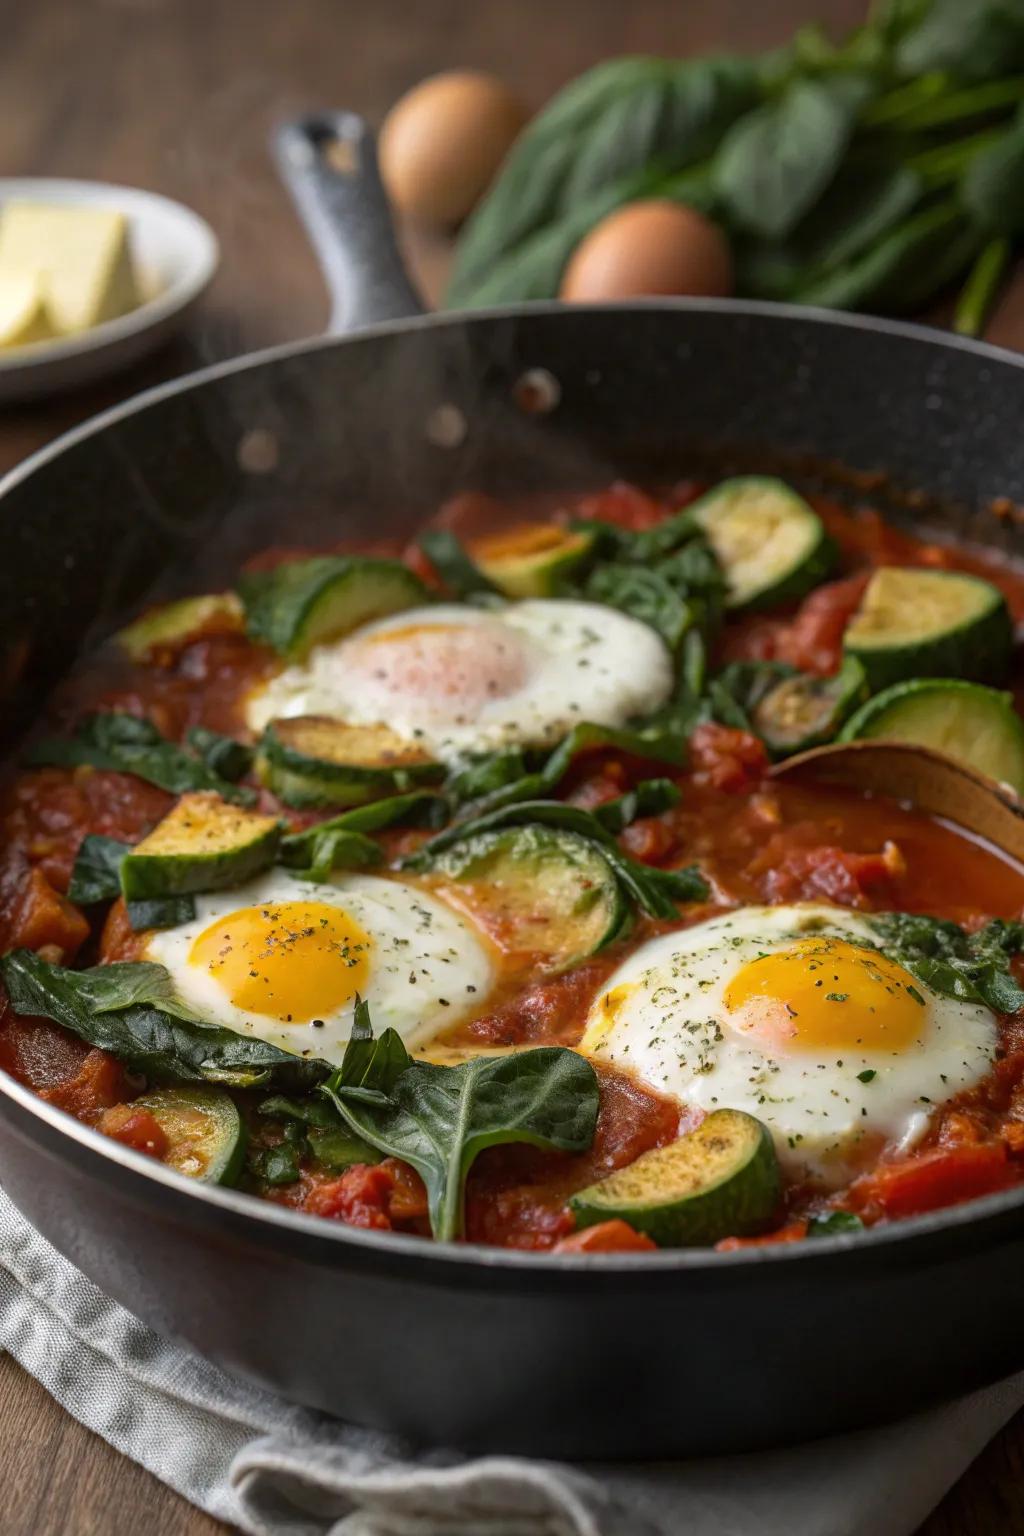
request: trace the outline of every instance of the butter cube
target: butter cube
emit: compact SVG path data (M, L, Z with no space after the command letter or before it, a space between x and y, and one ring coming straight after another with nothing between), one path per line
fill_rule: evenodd
M130 256L127 221L121 213L96 208L11 201L4 206L0 219L0 276L32 274L37 275L54 327L62 334L78 332L137 308L141 301Z
M42 285L38 277L29 273L0 274L0 348L13 347L51 338L55 335L45 301Z

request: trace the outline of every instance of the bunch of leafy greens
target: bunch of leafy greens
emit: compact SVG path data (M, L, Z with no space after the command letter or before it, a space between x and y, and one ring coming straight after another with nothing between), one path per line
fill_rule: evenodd
M1010 1014L1024 1008L1024 991L1010 971L1011 958L1024 952L1024 923L993 920L974 933L968 933L954 923L916 914L891 913L874 916L868 919L886 953L940 995L983 1004L998 1013Z
M717 57L684 61L632 56L602 64L563 89L522 133L496 182L462 233L448 299L459 307L553 297L576 244L609 213L642 197L666 198L697 208L723 226L733 243L739 292L748 296L899 313L917 310L953 280L965 277L955 320L959 330L979 333L1015 241L1024 233L1024 7L1021 0L891 0L873 7L868 22L836 45L815 25L802 27L787 46L755 60Z
M293 1055L257 1038L200 1022L176 997L170 975L162 965L146 962L113 963L79 971L48 964L31 950L17 950L0 959L0 972L14 1010L25 1017L44 1017L56 1021L91 1046L101 1048L153 1082L172 1084L209 1082L238 1087L272 1086L287 1092L313 1088L331 1072L326 1063Z
M478 1057L448 1068L411 1058L394 1029L374 1037L366 1005L360 1001L342 1065L321 1088L353 1133L383 1154L401 1159L417 1170L426 1187L431 1226L435 1239L453 1239L462 1233L465 1179L478 1154L489 1146L519 1142L567 1152L582 1152L592 1144L599 1105L598 1081L593 1068L580 1054L563 1047L543 1047L495 1058Z
M84 718L70 737L45 737L32 744L23 758L28 766L87 766L130 773L175 795L195 791L214 791L226 799L243 804L253 804L256 793L232 781L248 768L248 751L242 744L210 731L192 732L192 748L169 742L149 720L118 711L96 713Z

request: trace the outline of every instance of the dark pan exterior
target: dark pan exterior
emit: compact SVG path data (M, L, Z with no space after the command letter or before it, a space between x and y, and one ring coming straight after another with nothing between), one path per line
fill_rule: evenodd
M591 310L551 308L385 326L352 339L283 350L157 392L64 439L0 486L0 623L9 719L23 718L82 650L145 600L227 581L245 555L266 545L407 531L448 495L469 488L508 492L742 467L782 469L794 479L871 501L922 527L1024 553L1022 525L990 502L1024 499L1024 365L1011 355L903 327L748 305L677 302ZM26 1215L91 1277L151 1324L294 1399L425 1441L563 1456L655 1457L744 1448L820 1434L898 1414L1024 1366L1024 1197L1012 1194L863 1236L722 1257L699 1252L575 1260L430 1245L296 1217L230 1192L202 1191L82 1127L0 1078L0 1166L5 1186ZM540 368L558 385L522 390L522 376ZM555 408L535 414L515 403L555 397Z

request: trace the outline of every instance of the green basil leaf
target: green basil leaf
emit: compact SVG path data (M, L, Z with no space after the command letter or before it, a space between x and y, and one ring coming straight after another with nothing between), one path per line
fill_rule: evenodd
M822 278L809 282L798 295L801 302L844 309L863 307L901 312L914 309L944 287L970 262L982 240L977 231L964 228L963 215L952 200L927 208L905 221L856 259Z
M946 70L956 78L967 81L981 81L1012 74L1024 67L1024 5L1018 0L934 0L913 27L906 31L897 44L896 63L902 75L913 76L936 70Z
M251 768L255 754L254 748L233 738L207 728L198 726L190 729L187 735L187 740L213 774L225 780L233 782L243 777Z
M32 745L23 759L28 766L71 766L88 765L101 769L130 773L173 794L210 790L233 802L250 805L256 798L254 792L230 783L209 768L203 760L184 748L163 739L151 722L122 712L97 713L84 719L71 738L43 738Z
M796 79L780 97L750 112L730 130L719 150L715 167L715 185L733 218L743 228L769 238L779 238L791 231L832 181L842 161L858 114L872 89L864 76L837 76L826 80Z
M960 184L961 202L973 220L983 229L991 233L1003 233L1017 237L1024 235L1024 121L1019 121L1001 139L980 152L969 161Z
M121 894L120 875L121 861L131 845L103 835L91 834L83 839L77 852L67 893L68 899L77 905L87 906L115 899Z
M482 596L504 600L499 590L472 561L461 542L453 533L445 529L430 529L419 535L417 542L452 595L459 600Z
M375 1087L347 1080L345 1064L322 1087L355 1133L385 1155L400 1158L418 1171L426 1186L433 1235L440 1240L456 1238L462 1232L465 1177L476 1158L486 1147L520 1142L570 1152L584 1151L592 1142L600 1103L595 1069L578 1053L560 1046L528 1050L500 1058L478 1058L449 1068L412 1060L401 1072L380 1079L385 1086Z
M113 964L79 972L47 964L31 951L19 950L0 958L0 970L14 1010L23 1016L51 1018L91 1045L107 1051L135 1071L158 1083L215 1082L237 1087L278 1086L286 1090L311 1088L328 1075L331 1069L325 1062L293 1056L257 1038L201 1023L171 1011L174 996L163 993L162 966Z

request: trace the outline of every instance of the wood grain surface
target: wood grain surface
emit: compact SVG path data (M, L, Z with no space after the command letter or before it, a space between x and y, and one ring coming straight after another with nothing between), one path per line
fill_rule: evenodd
M470 65L497 70L534 107L581 68L619 52L686 53L718 48L759 49L783 41L798 23L817 16L838 32L862 18L861 0L540 0L253 0L0 0L0 174L75 176L137 184L186 201L211 221L222 243L223 268L187 335L146 364L100 388L0 414L0 471L69 426L141 387L197 365L321 330L328 305L318 273L264 149L271 125L288 114L318 106L348 106L378 122L391 101L419 78L445 66ZM191 1507L72 1420L9 1359L0 1357L0 1531L5 1536L208 1536L226 1529ZM923 1527L920 1536L1011 1536L1024 1530L1024 1415L998 1436ZM403 232L410 261L426 292L438 295L447 256L444 247ZM991 339L1024 348L1024 280L1017 280L992 321Z

